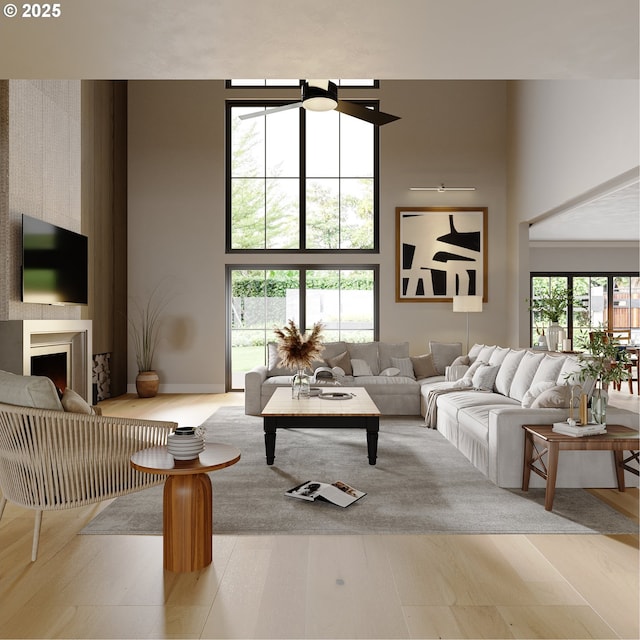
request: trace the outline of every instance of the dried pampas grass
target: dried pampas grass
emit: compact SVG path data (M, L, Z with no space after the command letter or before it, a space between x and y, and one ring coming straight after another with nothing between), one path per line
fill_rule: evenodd
M296 324L293 320L289 320L287 324L284 328L274 328L274 332L278 339L277 351L280 358L280 366L292 369L300 369L311 368L311 364L324 349L324 346L320 343L323 337L321 333L324 327L322 323L318 322L314 324L310 334L301 334Z

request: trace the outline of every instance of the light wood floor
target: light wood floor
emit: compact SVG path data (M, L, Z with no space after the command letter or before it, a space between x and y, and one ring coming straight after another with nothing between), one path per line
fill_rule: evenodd
M179 575L163 572L161 536L82 536L76 535L106 504L44 515L38 562L30 563L33 515L9 504L0 523L0 638L635 638L639 637L638 536L567 535L303 536L216 536L214 507L214 564L199 572ZM182 424L198 424L223 404L242 404L242 394L165 396L142 400L129 395L102 403L104 414L175 420ZM631 517L638 519L638 491L601 490L595 493Z

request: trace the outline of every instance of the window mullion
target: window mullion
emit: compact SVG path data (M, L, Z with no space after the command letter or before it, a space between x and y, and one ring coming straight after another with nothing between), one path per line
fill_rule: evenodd
M299 129L300 148L299 165L299 235L299 250L306 250L306 192L307 188L306 163L306 116L304 108L300 108Z

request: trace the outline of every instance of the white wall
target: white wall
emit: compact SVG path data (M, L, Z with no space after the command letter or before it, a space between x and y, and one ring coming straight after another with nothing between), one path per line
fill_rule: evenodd
M225 90L223 81L133 81L129 83L129 292L134 299L148 292L160 281L176 293L167 311L164 336L155 363L166 392L224 391L225 321L224 264L265 263L264 256L224 254L224 99L245 95L241 90ZM506 269L506 83L502 81L385 81L375 95L381 97L381 110L400 115L403 119L380 128L381 244L379 255L315 256L277 255L272 263L299 263L313 258L324 264L381 262L381 340L409 340L414 354L425 353L429 340L465 340L465 314L453 314L450 303L395 303L395 207L400 206L487 206L489 211L488 301L483 313L472 316L470 340L505 343ZM409 192L410 186L440 183L474 185L478 191L442 194ZM136 372L131 352L128 381L133 382Z
M508 332L511 342L525 343L529 330L529 315L525 301L529 290L528 275L531 270L553 269L552 264L563 264L565 270L594 269L596 262L585 260L589 253L560 250L564 255L551 258L549 252L529 251L527 223L637 168L639 164L639 82L634 80L549 80L545 81L518 81L509 83L508 217L509 221L510 277L508 287L510 298L517 302L508 309ZM612 265L607 270L638 270L638 256L631 251L620 251L610 247L597 249L599 263ZM576 258L575 264L568 260L570 254ZM627 258L621 265L621 255Z

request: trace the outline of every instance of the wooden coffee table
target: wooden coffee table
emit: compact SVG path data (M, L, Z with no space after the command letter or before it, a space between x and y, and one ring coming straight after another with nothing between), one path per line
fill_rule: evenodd
M553 504L559 456L561 450L596 450L613 452L618 488L621 492L625 491L624 469L639 475L638 469L629 465L632 460L639 461L640 440L638 431L624 426L606 424L607 433L599 435L574 437L554 432L551 425L523 425L525 435L522 490L528 491L531 470L546 480L545 501L545 509L551 512ZM627 458L622 455L626 449L632 454ZM544 454L548 455L546 466L543 460Z
M326 393L336 392L354 394L351 398L344 400L331 400L318 397L302 398L292 398L291 387L278 387L262 411L264 430L266 460L268 465L273 465L275 457L276 429L281 428L361 428L366 430L368 459L370 465L376 465L380 411L363 387L323 387L322 391Z
M131 466L139 471L167 476L164 487L163 502L163 547L164 569L174 572L190 572L204 568L212 562L212 483L207 473L234 465L242 456L238 449L230 445L214 443L205 443L205 449L196 459L184 461L176 460L169 454L166 446L153 447L136 452L131 457Z

